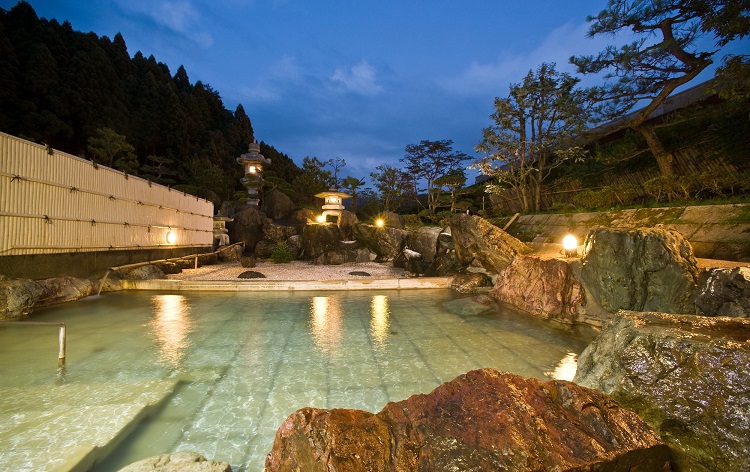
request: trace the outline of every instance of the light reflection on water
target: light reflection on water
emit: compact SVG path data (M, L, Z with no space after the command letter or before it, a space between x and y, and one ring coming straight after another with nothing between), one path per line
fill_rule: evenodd
M563 380L572 381L577 370L577 353L569 352L562 358L553 371L545 372L545 375L556 380Z
M189 345L188 337L192 329L193 323L190 317L190 307L185 296L181 295L156 295L151 298L151 303L154 309L154 318L147 324L159 347L160 360L174 368L178 369Z
M370 328L374 339L377 345L381 347L384 345L389 334L390 327L389 322L389 314L388 297L384 295L376 295L372 297L371 304L371 315Z
M310 319L311 333L316 347L324 353L331 355L335 355L340 345L341 337L341 311L340 300L336 297L319 296L311 298L311 321Z

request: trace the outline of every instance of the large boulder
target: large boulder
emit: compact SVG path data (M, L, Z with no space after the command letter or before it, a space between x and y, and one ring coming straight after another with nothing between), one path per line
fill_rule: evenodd
M406 247L421 254L424 260L428 263L432 263L438 251L438 238L442 231L442 229L438 227L420 227L413 230L410 230L407 236Z
M35 306L40 307L73 301L93 295L98 292L99 284L91 280L72 277L57 277L53 278L45 279L36 282L42 287L42 292Z
M560 322L571 324L575 322L578 308L585 303L583 287L574 275L569 262L561 259L542 259L537 257L517 256L510 265L498 273L491 296L498 300L515 306L525 311L545 319L553 319Z
M595 340L580 354L574 382L603 392L637 413L660 433L675 450L680 470L715 471L750 471L750 399L748 388L750 384L750 320L742 318L708 317L620 311L610 322Z
M269 218L276 220L283 220L291 218L296 210L296 206L292 199L278 189L274 189L265 194L261 202L261 211L266 214Z
M331 223L319 224L308 225L303 228L302 239L303 257L306 259L315 259L327 252L334 250L338 247L341 240L340 232L337 226Z
M243 249L241 245L234 245L223 247L218 249L218 260L221 262L235 262L239 261L242 256Z
M262 231L263 230L264 239L276 242L285 241L290 237L301 233L301 229L299 225L280 224L268 218L264 219Z
M409 272L418 275L423 274L429 265L423 259L422 255L415 251L408 249L404 249L394 258L393 263L394 267L404 269Z
M346 263L360 263L371 262L371 252L357 241L341 241L337 248L328 251L315 258L313 263L317 265L340 265Z
M455 275L451 281L450 286L451 289L459 293L482 293L490 291L492 287L492 281L490 277L483 273L475 273L468 272L464 273L460 273Z
M32 280L26 279L13 279L9 280L0 280L0 320L7 320L20 318L31 313L35 305L43 293L43 289L39 284Z
M621 309L639 311L655 311L671 313L695 313L694 301L699 271L690 243L675 230L645 229L595 229L590 231L585 240L581 275L586 287L600 306L606 310L613 313Z
M516 255L528 253L530 250L524 243L482 218L478 216L459 213L451 216L450 223L452 240L458 258L462 263L469 264L475 259L489 272L498 273L510 264Z
M16 279L10 280L0 280L0 319L16 319L21 318L31 313L35 307L42 307L77 300L97 293L102 282L93 280L71 277L56 277L42 280Z
M244 242L244 252L247 254L252 253L255 249L256 244L264 238L263 231L264 215L255 206L243 205L242 208L233 215L234 221L225 223L231 242Z
M347 210L343 210L340 215L337 221L337 224L341 232L342 240L354 240L353 231L353 226L360 222L356 214L352 212Z
M725 316L750 318L750 267L738 267L733 269L712 269L700 272L699 281L699 287L695 302L697 315L706 316Z
M415 395L406 400L388 404L377 414L357 410L304 408L292 414L277 431L273 447L266 459L266 472L301 470L310 472L365 471L543 471L669 471L669 450L651 428L633 413L624 409L602 394L565 381L543 382L489 369L470 372L440 386L428 395Z
M388 211L382 211L378 216L379 219L383 220L384 226L399 229L403 229L405 225L405 221L402 215L394 212Z
M145 459L131 464L119 470L118 472L231 472L231 468L230 464L224 462L210 461L203 456L193 452L179 452L177 453L166 454Z
M430 277L455 275L462 272L467 268L467 264L462 263L458 258L455 251L451 251L449 252L443 251L435 257L433 261L425 271L424 275Z
M353 234L355 239L363 244L372 252L376 254L378 262L384 262L391 261L403 250L408 232L402 229L387 227L378 227L371 225L359 223L353 226Z

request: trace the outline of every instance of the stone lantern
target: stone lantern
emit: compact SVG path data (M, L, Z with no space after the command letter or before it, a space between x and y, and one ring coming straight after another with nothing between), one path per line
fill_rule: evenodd
M243 154L236 159L238 163L244 167L245 174L241 181L247 189L248 195L246 202L249 205L258 206L259 202L258 188L262 185L262 166L265 164L270 164L271 160L264 157L260 152L260 147L255 139L249 146L248 153Z
M323 212L318 221L321 223L328 221L328 216L334 216L337 221L344 209L343 200L347 198L351 198L351 196L347 194L333 189L316 194L315 197L324 199L324 205L322 206Z
M231 218L222 216L213 216L213 230L214 246L221 246L228 245L230 241L229 240L228 231L225 226L226 222L233 222L235 218Z

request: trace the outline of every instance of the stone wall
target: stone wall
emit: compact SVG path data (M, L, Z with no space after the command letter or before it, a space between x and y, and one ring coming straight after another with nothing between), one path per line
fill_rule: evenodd
M617 211L589 213L524 215L517 219L508 231L523 241L545 243L560 243L567 233L575 234L581 242L590 229L599 227L618 228L645 228L658 227L675 230L682 234L691 244L696 257L740 261L750 261L750 204L633 209Z

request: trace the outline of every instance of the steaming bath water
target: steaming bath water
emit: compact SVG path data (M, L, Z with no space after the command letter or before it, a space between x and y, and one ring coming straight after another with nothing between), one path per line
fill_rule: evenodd
M261 471L276 430L289 414L303 406L357 408L377 413L389 401L398 401L416 393L428 393L438 385L472 369L487 367L542 379L572 377L576 357L594 336L590 331L563 329L509 310L490 309L465 296L457 296L445 290L295 293L114 293L36 312L31 320L65 322L68 328L68 361L65 373L56 372L57 330L17 326L0 328L0 462L24 470L45 470L51 464L61 468L59 456L91 442L86 453L98 456L94 471L112 471L143 458L176 451L196 451L213 460L229 462L235 471ZM115 440L103 440L109 433Z

